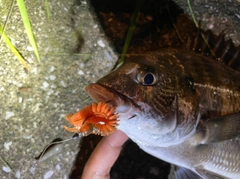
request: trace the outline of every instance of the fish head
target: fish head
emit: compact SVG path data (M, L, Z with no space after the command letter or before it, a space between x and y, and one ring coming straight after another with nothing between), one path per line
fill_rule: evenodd
M118 128L124 132L134 141L140 145L163 146L173 145L180 142L185 139L188 135L192 134L196 126L198 119L196 101L192 102L188 100L190 93L184 89L188 89L187 84L183 83L179 75L174 68L171 68L171 55L162 52L145 55L137 55L129 57L121 66L99 80L95 83L88 85L85 89L92 99L98 102L107 102L113 106L118 114L119 123Z

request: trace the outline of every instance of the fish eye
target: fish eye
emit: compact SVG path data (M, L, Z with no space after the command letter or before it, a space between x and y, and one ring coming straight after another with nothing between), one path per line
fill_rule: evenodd
M141 71L137 76L137 80L140 84L145 85L153 85L155 84L157 80L156 76L153 72Z

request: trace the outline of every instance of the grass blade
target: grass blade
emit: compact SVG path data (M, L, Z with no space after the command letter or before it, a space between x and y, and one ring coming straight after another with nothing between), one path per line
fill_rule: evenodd
M17 0L17 2L20 12L23 22L27 35L29 39L29 41L31 45L34 50L34 52L39 62L40 62L40 57L38 51L38 50L34 36L31 25L29 20L28 15L24 1L25 0Z
M48 20L49 19L51 18L51 14L49 5L48 0L45 0L45 4L47 16Z
M7 25L10 15L12 12L14 1L15 0L12 0L10 7L10 11L9 9L8 14L5 22L3 27L1 31L4 32L7 26ZM1 44L2 36L3 32L2 34L1 32L0 42Z
M190 12L191 15L196 27L199 29L200 29L199 23L197 21L193 12L192 6L191 5L190 0L187 0L187 2ZM207 45L211 52L211 53L215 58L215 54L209 44L207 39L206 38L202 32L201 35L206 45Z
M123 64L121 63L123 63L128 49L132 39L132 37L134 33L138 19L141 13L141 10L143 6L144 2L144 0L139 0L141 1L137 1L137 2L134 12L133 16L132 16L130 24L128 29L127 34L124 45L122 53L120 59L119 58L118 63L116 67L117 68Z
M31 71L26 62L22 56L18 51L14 45L13 45L11 41L7 35L3 30L2 26L0 26L0 33L4 42L7 44L10 49L18 59L23 66L29 71Z

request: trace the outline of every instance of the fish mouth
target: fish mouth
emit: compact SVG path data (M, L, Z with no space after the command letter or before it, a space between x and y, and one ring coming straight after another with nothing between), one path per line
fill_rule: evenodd
M134 105L133 101L123 94L122 94L114 89L113 89L110 87L97 83L92 83L85 87L85 90L88 95L95 101L98 102L102 102L107 103L116 109L115 112L118 114L119 120L131 119L137 116L137 113L139 113L139 108L135 103Z
M94 101L98 102L102 102L110 104L114 107L118 107L117 106L124 103L123 96L116 91L106 86L99 84L96 83L92 83L85 87L86 94L87 93Z

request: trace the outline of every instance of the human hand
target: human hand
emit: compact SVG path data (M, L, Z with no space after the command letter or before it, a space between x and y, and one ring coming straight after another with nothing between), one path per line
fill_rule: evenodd
M110 172L111 168L115 162L118 157L121 150L122 146L128 138L123 132L118 130L119 131L117 131L111 135L103 138L97 146L93 152L91 156L85 166L81 179L109 179L110 177Z

